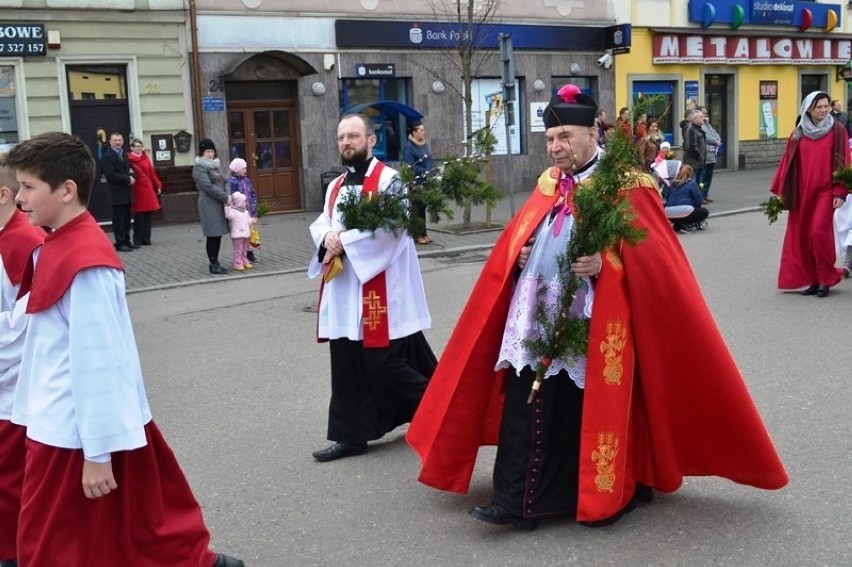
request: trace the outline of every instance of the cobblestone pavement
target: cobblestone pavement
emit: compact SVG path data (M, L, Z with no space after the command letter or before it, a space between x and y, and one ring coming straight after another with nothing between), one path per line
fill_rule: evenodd
M315 249L309 237L308 227L317 216L318 211L265 216L260 221L262 248L256 252L257 261L253 270L241 273L231 271L225 275L212 275L208 273L204 239L199 223L155 225L152 231L152 245L120 254L125 264L128 293L218 281L231 278L243 278L304 271ZM756 210L758 204L768 197L768 187L775 169L756 169L733 172L721 172L715 174L710 196L715 201L707 206L710 210L710 228L704 235L712 238L712 217ZM458 210L453 220L428 228L433 244L416 246L421 257L459 254L465 251L486 249L494 244L499 234L499 227L506 223L511 216L511 201L508 196L495 206L491 217L496 228L464 234L455 234L441 228L460 222L462 213ZM229 267L231 258L231 240L225 235L222 242L222 252L220 256L223 266ZM473 210L472 222L481 224L485 219L485 207L478 207ZM528 193L514 195L514 209L518 209L527 197Z

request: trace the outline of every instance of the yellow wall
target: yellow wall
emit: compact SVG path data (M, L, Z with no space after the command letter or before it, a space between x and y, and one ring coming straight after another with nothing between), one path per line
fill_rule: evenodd
M759 81L778 81L778 138L786 138L793 129L799 112L800 98L799 74L827 74L830 98L842 101L845 110L846 104L846 89L844 81L836 81L836 67L832 65L811 66L795 65L713 65L708 67L710 74L722 70L734 73L737 116L735 122L737 140L759 140L759 121L757 116L759 97ZM631 53L617 55L615 61L615 98L618 107L631 105L631 94L628 90L628 78L633 75L644 75L643 80L653 79L653 75L658 75L661 80L671 80L671 76L677 76L674 80L681 80L678 100L683 101L683 81L699 81L699 99L703 100L704 88L700 66L696 64L656 65L652 64L653 44L653 34L648 28L633 28ZM675 116L681 115L685 108L675 109ZM682 33L688 33L690 29L684 29Z

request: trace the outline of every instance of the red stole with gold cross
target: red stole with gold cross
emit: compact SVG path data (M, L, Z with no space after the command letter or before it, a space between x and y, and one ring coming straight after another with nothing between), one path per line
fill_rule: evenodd
M390 345L389 330L386 277L384 271L362 285L362 314L363 342L365 348L384 348ZM362 187L362 197L369 199L378 192L381 174L385 166L381 161L376 160L374 166L365 176ZM333 213L335 204L346 175L342 174L337 180L334 186L329 201L328 212L330 218Z

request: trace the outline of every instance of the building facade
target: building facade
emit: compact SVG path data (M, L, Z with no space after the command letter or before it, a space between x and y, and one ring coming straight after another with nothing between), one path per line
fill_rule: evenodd
M44 131L61 130L80 136L98 156L113 131L143 140L165 185L163 219L186 220L196 214L190 172L199 138L209 137L216 143L223 165L235 157L244 158L261 199L276 213L321 209L324 179L341 165L334 138L339 115L359 107L373 119L378 142L375 154L392 163L398 159L411 120L422 116L427 128L427 141L435 156L460 155L471 131L490 126L499 143L490 165L494 185L508 192L528 189L548 163L540 113L557 87L572 81L609 108L615 105L614 72L605 50L630 43L629 26L617 26L612 0L547 0L531 3L520 0L486 0L474 3L470 21L458 22L454 0L341 0L337 2L249 0L0 0L0 148ZM503 100L499 34L510 34L514 53L515 100ZM458 52L466 40L471 50L471 126L466 125L463 81ZM100 221L110 220L107 192L101 179L94 190L90 209ZM505 114L514 116L513 125L505 125Z
M458 155L466 138L463 92L457 48L469 29L476 29L473 44L473 130L490 124L498 138L498 148L491 165L495 186L505 190L528 189L548 163L539 113L557 86L573 81L609 106L613 104L613 71L600 60L610 42L625 41L625 34L616 28L612 1L558 0L531 3L518 0L500 0L492 17L482 18L481 10L491 2L476 3L475 28L468 28L450 16L456 2L427 3L410 0L341 0L332 4L306 0L199 0L197 20L201 91L196 98L203 111L203 130L223 151L223 160L243 156L261 197L277 211L319 210L322 206L324 173L341 170L334 137L340 113L359 107L372 117L378 141L375 154L390 162L397 160L412 117L408 108L423 116L432 155ZM511 33L518 88L516 101L503 101L498 33ZM516 125L505 128L502 109L512 109ZM513 155L512 168L505 168L507 147ZM395 103L370 106L378 101Z
M174 142L174 135L192 129L192 114L189 73L186 16L183 0L0 0L0 151L19 141L46 131L64 131L79 136L97 157L106 146L111 132L123 133L126 143L133 136L143 140L162 176L169 180L172 174L191 163L194 152L178 152ZM92 193L90 211L103 222L111 217L105 182L98 178Z
M776 166L787 138L795 126L800 104L805 95L815 90L823 90L847 107L849 92L846 81L839 73L852 57L852 36L848 32L846 4L784 0L694 0L688 3L665 0L620 0L616 3L617 19L634 23L630 53L615 56L615 98L621 106L631 106L643 97L655 94L658 101L653 110L676 145L681 143L680 123L686 109L698 105L708 106L711 123L724 139L716 169L733 169Z

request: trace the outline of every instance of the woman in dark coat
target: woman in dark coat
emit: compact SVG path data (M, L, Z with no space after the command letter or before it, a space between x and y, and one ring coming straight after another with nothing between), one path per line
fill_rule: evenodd
M402 160L412 167L416 176L415 184L421 185L433 169L433 161L428 147L425 140L425 127L420 121L411 123L408 129L408 138L403 149ZM428 235L426 229L426 210L425 205L422 201L412 198L412 214L422 220L422 232L410 235L420 244L431 244L432 240Z
M206 246L209 263L209 270L211 274L225 274L228 270L222 267L218 260L221 244L221 237L229 232L229 225L224 213L224 205L230 202L230 197L224 188L225 180L221 172L221 164L216 155L215 144L209 139L203 139L199 144L199 154L195 159L195 164L192 171L192 178L199 192L198 207L203 233L206 238Z

